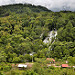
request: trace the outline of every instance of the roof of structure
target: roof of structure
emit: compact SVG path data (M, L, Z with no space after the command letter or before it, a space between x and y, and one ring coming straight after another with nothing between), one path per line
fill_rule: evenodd
M68 64L62 64L62 67L69 67Z
M18 67L23 67L27 68L27 65L21 64L19 64Z

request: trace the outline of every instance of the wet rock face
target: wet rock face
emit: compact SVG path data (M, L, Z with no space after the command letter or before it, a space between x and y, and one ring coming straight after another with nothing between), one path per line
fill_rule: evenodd
M55 38L56 40L57 32L56 30L53 30L49 32L48 37L45 38L43 42L46 44L46 43L50 43L52 40L52 38Z

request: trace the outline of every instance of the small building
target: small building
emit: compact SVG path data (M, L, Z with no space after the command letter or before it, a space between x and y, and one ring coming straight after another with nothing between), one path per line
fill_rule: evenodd
M69 67L68 64L62 64L61 67L64 68L68 68Z
M19 69L23 69L27 68L27 65L21 64L19 64L18 67Z
M54 65L55 61L53 58L48 58L46 60L51 62L49 63L53 63Z

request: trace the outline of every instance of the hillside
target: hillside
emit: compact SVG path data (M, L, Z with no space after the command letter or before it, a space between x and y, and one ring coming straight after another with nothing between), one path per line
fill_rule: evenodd
M27 14L33 12L38 12L38 13L42 11L46 11L51 12L51 11L44 7L40 6L36 6L29 4L16 4L12 5L2 6L0 8L0 13L1 15L0 16L8 16L13 13L19 14L26 13ZM17 10L17 11L16 12L16 10Z
M34 56L38 58L53 57L53 58L64 59L62 58L66 59L70 56L75 57L75 12L67 11L53 12L44 7L40 6L36 6L29 4L14 4L16 5L12 5L2 6L0 8L0 62L20 62L31 61L29 53L35 52ZM55 41L52 45L52 43L47 44L43 43L43 41L48 35L48 33L52 30L54 30L54 27L57 30L58 34L56 38L52 38L52 42L54 39ZM43 35L40 39L40 37L43 32ZM51 46L50 50L49 47L49 46Z

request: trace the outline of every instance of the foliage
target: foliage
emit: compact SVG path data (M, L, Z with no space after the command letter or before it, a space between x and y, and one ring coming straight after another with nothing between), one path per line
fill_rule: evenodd
M31 70L30 72L29 70L24 73L22 74L25 75L37 75L39 74Z
M13 4L15 5L0 6L0 62L8 62L12 63L12 62L16 63L28 61L31 61L30 53L35 52L34 58L42 58L51 57L59 59L61 59L65 58L66 61L69 56L75 57L75 12L65 11L56 12L52 12L46 8L41 6L36 6L29 4ZM52 38L52 43L55 39L55 41L52 45L51 43L48 45L44 44L43 41L48 35L48 32L55 29L58 31L58 34L56 38ZM49 48L50 45L50 50Z
M11 70L11 68L12 68L10 64L1 63L0 66L0 71L2 71L7 72Z
M68 57L68 61L70 65L75 65L75 57L70 57L72 56Z
M0 75L4 75L1 71L0 74Z

